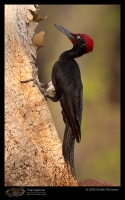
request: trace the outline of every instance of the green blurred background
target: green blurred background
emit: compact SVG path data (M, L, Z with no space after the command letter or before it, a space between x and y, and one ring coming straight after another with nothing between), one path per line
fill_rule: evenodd
M36 33L43 31L45 32L44 39L44 47L39 50L38 53L36 62L39 69L39 78L41 82L48 83L51 79L51 71L54 64L58 59L60 54L64 51L72 48L72 44L69 39L54 27L55 22L74 33L85 33L92 37L94 41L94 51L76 59L80 67L83 85L83 102L84 106L83 111L82 128L81 126L82 138L80 144L75 143L75 164L77 180L80 181L87 179L87 178L104 180L117 185L120 186L120 5L39 5L40 9L39 14L44 18L47 14L47 19L40 22L36 29ZM62 117L60 103L54 103L49 100L47 100L57 130L60 138L62 140L65 126Z

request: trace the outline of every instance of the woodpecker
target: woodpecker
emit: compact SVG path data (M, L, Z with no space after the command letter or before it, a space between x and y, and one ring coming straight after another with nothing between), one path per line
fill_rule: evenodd
M63 33L69 38L73 45L73 48L69 50L65 51L59 56L59 60L55 63L52 69L52 80L53 81L48 84L42 86L44 87L46 91L51 90L52 90L54 94L53 98L48 95L45 96L49 98L53 101L60 101L61 107L62 107L62 111L63 119L66 125L64 134L62 151L65 159L66 163L70 165L72 173L75 177L74 156L74 143L76 138L77 143L79 143L81 139L81 123L82 119L83 101L83 85L82 85L80 69L77 63L74 59L92 51L94 46L94 43L91 37L85 34L80 34L72 33L68 30L57 24L54 26L58 29Z
M38 83L38 81L35 81L35 82L41 91L45 96L45 97L50 99L54 102L55 102L59 101L62 108L62 112L63 120L66 126L65 127L63 142L62 148L62 152L67 165L70 165L70 168L73 175L75 178L74 155L74 150L75 138L78 144L79 143L81 139L81 123L82 119L83 101L83 85L81 80L81 76L80 69L77 62L74 59L92 51L94 46L94 43L91 37L85 34L75 33L73 33L68 30L57 24L55 24L55 27L63 33L69 38L73 45L72 49L63 52L59 57L58 61L56 61L52 69L52 74L51 76L52 80L50 83L46 84ZM50 96L45 92L51 90L54 96Z

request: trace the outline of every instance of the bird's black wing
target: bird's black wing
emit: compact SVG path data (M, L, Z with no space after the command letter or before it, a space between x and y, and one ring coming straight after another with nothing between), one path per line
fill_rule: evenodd
M55 88L57 98L58 98L62 107L63 111L64 111L67 118L67 120L71 128L75 138L76 138L77 142L80 142L81 138L81 132L80 128L82 115L82 85L79 67L75 60L58 60L54 65L52 71L52 81Z

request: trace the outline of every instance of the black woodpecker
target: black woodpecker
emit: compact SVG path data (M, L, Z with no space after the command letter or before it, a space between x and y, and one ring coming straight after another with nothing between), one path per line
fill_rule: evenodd
M54 65L52 69L52 82L42 86L46 91L52 90L54 94L55 94L53 98L48 95L45 96L47 97L53 101L60 101L61 107L62 107L62 111L63 119L66 125L64 134L62 151L64 156L64 158L67 164L69 164L73 175L75 176L74 157L74 148L75 138L78 143L79 143L81 139L81 123L82 119L83 101L83 86L82 84L80 71L79 67L77 63L74 59L92 51L94 46L94 43L92 39L88 35L84 34L78 34L72 33L66 29L62 27L57 24L55 24L56 29L57 28L62 32L69 38L73 45L73 48L64 52L60 55L59 59Z

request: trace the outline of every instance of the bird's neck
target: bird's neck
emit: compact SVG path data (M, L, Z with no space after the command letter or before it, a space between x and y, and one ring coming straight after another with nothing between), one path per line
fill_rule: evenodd
M60 60L67 59L72 59L82 56L85 52L83 51L85 50L78 47L74 46L73 48L62 53L59 58Z

